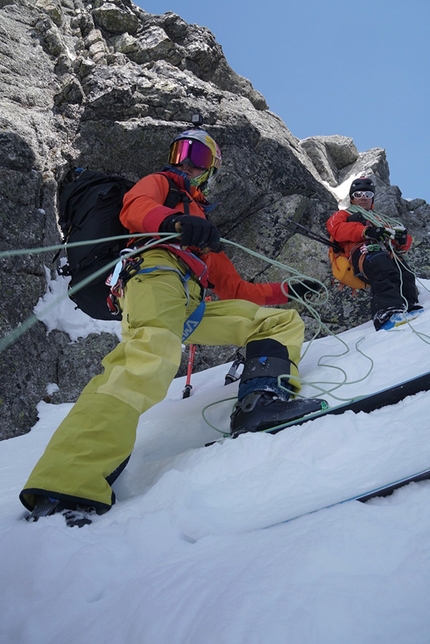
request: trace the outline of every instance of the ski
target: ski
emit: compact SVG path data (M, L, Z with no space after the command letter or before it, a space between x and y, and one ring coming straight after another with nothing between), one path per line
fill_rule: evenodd
M364 494L359 495L354 499L363 503L376 497L383 497L391 495L395 490L408 484L414 482L418 482L430 479L430 468L422 471L377 488Z
M396 404L408 396L424 391L430 390L430 371L404 381L398 384L378 391L374 393L358 397L344 403L315 412L298 419L267 430L262 431L268 433L275 434L290 426L295 426L303 424L311 420L329 415L337 415L342 414L347 411L352 411L355 413L363 412L368 413L389 405Z
M358 501L364 503L374 498L381 497L385 497L391 495L394 491L411 483L415 482L419 482L430 479L430 468L419 472L415 473L365 492L339 500L321 507L298 514L283 521L279 521L264 528L266 529L290 522L303 517L314 514L320 511L328 509L354 501Z
M369 413L383 407L396 404L408 396L417 394L417 393L430 390L430 371L415 377L414 377L392 386L367 395L361 396L335 406L327 407L273 427L268 429L261 430L255 433L264 433L275 434L288 428L294 426L299 426L309 421L329 415L340 415L347 411L360 412ZM227 438L232 438L230 434L225 434L222 439L209 442L204 445L207 447L217 443L222 442Z

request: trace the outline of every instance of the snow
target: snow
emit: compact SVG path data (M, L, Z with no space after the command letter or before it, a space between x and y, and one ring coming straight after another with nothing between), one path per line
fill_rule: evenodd
M349 190L352 182L356 179L363 176L363 172L359 172L350 176L345 180L341 183L334 187L325 181L322 182L325 186L327 190L331 192L337 201L339 209L344 209L350 206L351 204L349 197Z
M38 403L39 420L28 435L1 442L0 493L1 607L0 640L2 644L340 644L422 644L430 641L429 581L430 549L430 480L408 485L388 497L360 503L349 498L430 466L429 393L421 393L375 412L322 417L276 434L241 435L237 440L224 439L205 448L206 443L221 438L227 424L238 384L223 385L229 364L193 374L191 398L183 399L184 378L174 379L166 399L141 417L136 446L129 464L114 486L118 501L112 510L84 528L67 528L60 514L30 524L22 519L26 514L17 496L54 430L72 406ZM331 403L381 389L430 370L430 281L420 282L420 301L427 310L409 325L376 333L370 321L337 336L318 339L308 345L300 366L304 395L323 395ZM69 312L62 322L75 338L85 334Z
M76 341L81 337L86 337L92 333L100 334L102 332L106 332L114 334L121 340L121 323L115 320L111 321L94 320L78 309L72 301L67 297L67 289L70 279L57 274L53 279L50 271L45 265L45 273L47 284L47 290L43 298L40 298L34 309L35 316L45 324L48 332L55 329L66 332L72 341Z

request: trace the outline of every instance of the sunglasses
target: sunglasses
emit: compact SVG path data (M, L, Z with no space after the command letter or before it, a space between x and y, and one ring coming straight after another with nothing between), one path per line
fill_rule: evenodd
M355 199L359 199L363 197L370 199L374 197L374 193L371 191L354 191L356 192L352 193L352 197Z
M199 141L188 139L182 139L173 143L169 155L169 163L173 165L180 165L185 163L200 169L209 169L212 164L212 151L205 145Z

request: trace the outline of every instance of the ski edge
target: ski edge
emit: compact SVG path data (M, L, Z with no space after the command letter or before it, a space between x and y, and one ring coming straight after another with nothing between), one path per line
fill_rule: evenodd
M370 491L364 494L357 495L354 499L364 503L369 500L375 498L389 496L396 490L413 482L419 482L430 479L430 468L429 468L390 483Z

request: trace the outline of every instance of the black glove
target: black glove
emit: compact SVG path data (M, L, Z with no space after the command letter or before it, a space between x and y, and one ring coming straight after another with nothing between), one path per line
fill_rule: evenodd
M288 285L288 293L295 297L299 299L304 299L305 295L308 293L312 294L316 291L320 291L323 286L321 283L315 281L309 280L302 280L304 281Z
M378 227L368 226L364 231L364 237L367 238L376 240L380 242L384 242L392 237L392 233L384 227Z
M180 243L182 247L194 246L202 250L208 249L215 252L221 252L220 238L220 234L216 226L206 219L191 215L169 215L162 223L160 227L160 232L176 232L180 233L181 239Z
M404 246L407 242L407 230L405 229L395 229L395 240L399 246Z

